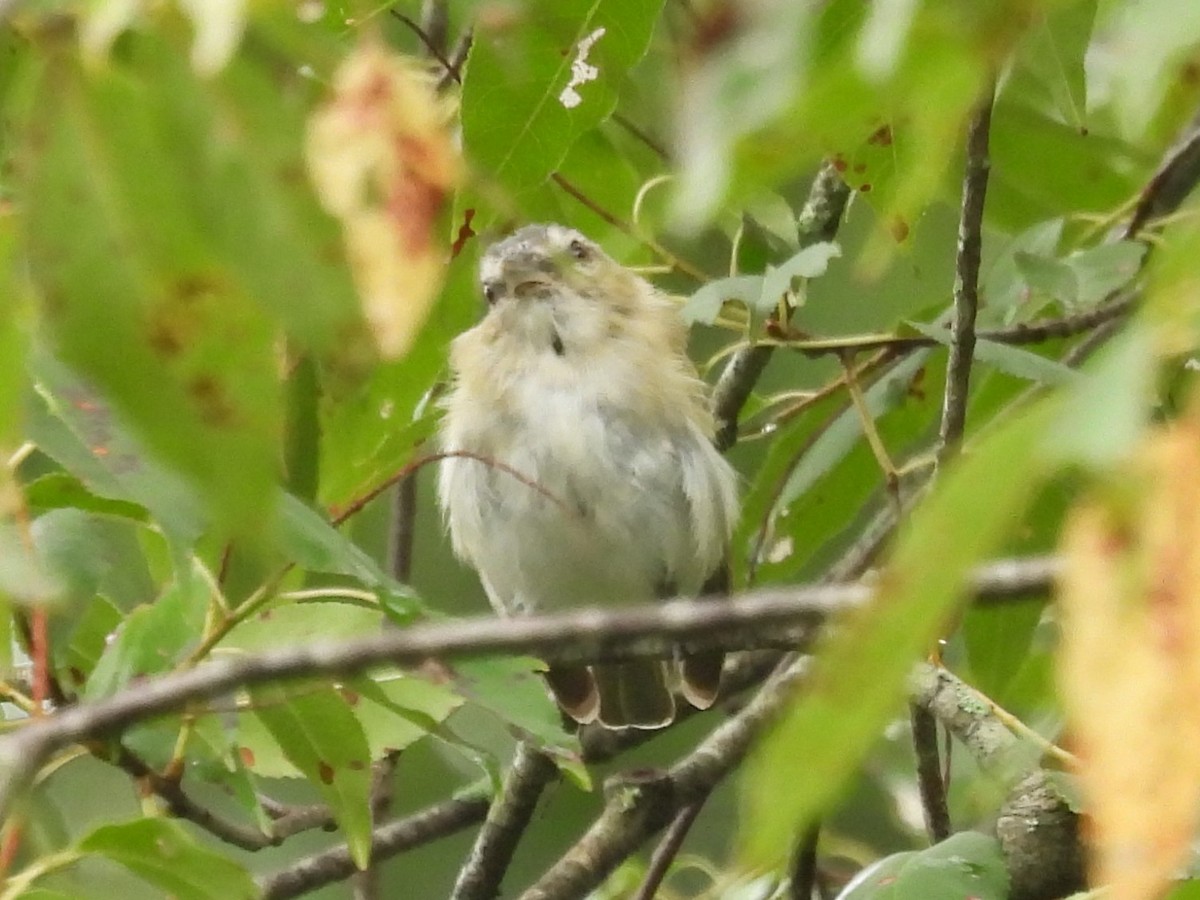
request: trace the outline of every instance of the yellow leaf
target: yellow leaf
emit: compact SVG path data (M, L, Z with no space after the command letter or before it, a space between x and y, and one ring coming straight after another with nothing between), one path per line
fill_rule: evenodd
M372 40L357 48L335 74L335 96L311 118L307 140L307 159L312 180L323 205L342 221L349 262L367 318L382 355L395 358L406 354L440 288L448 252L434 240L434 226L447 194L457 183L462 165L446 128L450 110L436 95L431 77L415 62L395 54Z
M1092 882L1109 886L1114 900L1149 900L1158 896L1186 858L1200 807L1200 630L1200 420L1193 416L1151 436L1112 497L1088 502L1073 513L1063 533L1067 567L1060 593L1062 635L1059 675L1073 739L1082 763L1081 778L1087 801Z

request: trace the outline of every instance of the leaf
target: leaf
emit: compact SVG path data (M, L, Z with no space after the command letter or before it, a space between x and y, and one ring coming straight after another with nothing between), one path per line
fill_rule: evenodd
M107 516L118 517L145 524L148 512L141 505L118 499L105 498L92 493L80 479L65 473L53 473L36 478L25 487L25 501L31 508L48 510L61 509L75 509Z
M257 897L258 891L253 880L245 869L221 855L208 850L193 842L181 826L165 818L144 818L130 822L102 826L83 838L78 845L79 851L105 857L123 866L164 892L181 900L228 900Z
M1078 305L1085 308L1092 308L1115 291L1130 283L1140 270L1148 248L1143 242L1126 240L1101 245L1072 254L1065 260L1074 273L1076 281L1075 300Z
M819 242L805 247L778 266L769 266L764 274L762 285L762 293L758 301L753 307L759 314L766 315L775 310L784 294L791 290L793 280L797 278L807 279L821 276L825 273L830 260L841 256L841 248L834 242Z
M448 689L419 676L400 673L390 673L370 678L355 678L343 688L343 695L351 695L356 715L365 732L373 757L380 757L402 749L430 733L439 733L458 746L463 743L443 735L440 725L453 711L462 705L463 699Z
M828 807L904 697L906 676L913 662L933 644L960 597L968 568L994 549L1019 520L1042 474L1041 460L1028 452L1045 430L1054 407L1044 403L1007 422L974 447L941 477L937 489L915 513L911 525L879 581L879 595L870 606L844 621L820 651L803 693L759 746L742 782L743 823L754 823L741 836L744 857L751 863L768 864L786 857L799 830ZM993 474L1004 468L1008 477L997 480Z
M1126 457L1132 450L1148 422L1156 369L1152 336L1146 327L1136 323L1100 350L1084 369L1084 376L1069 391L1047 441L1046 451L1052 458L1093 467L1106 467Z
M32 356L31 367L39 383L39 393L31 399L29 411L29 435L36 445L100 498L133 502L145 507L169 536L185 545L195 541L207 523L200 497L181 477L155 461L142 442L132 435L124 419L107 401L43 349L36 350Z
M1116 472L1108 490L1080 504L1064 528L1063 551L1067 564L1059 595L1062 630L1058 679L1081 764L1079 773L1087 804L1092 855L1090 883L1108 886L1115 897L1144 900L1159 896L1190 852L1200 800L1200 764L1190 750L1200 739L1200 661L1200 412L1194 407L1180 420L1147 436L1130 465Z
M1000 846L996 839L972 830L955 834L934 846L922 851L893 854L880 860L857 874L838 896L838 900L995 900L1004 900L1008 895L1009 880Z
M1153 164L1138 149L1104 133L1084 133L1055 117L1002 94L993 110L990 149L992 165L988 189L987 215L989 223L1015 231L1055 217L1077 215L1082 211L1107 211L1119 206L1139 190Z
M94 383L122 414L154 454L197 486L221 528L261 542L270 534L269 498L275 471L280 416L275 333L260 307L224 266L195 209L204 184L184 148L205 145L209 135L176 81L153 76L171 55L157 53L151 40L138 38L127 63L84 73L63 54L48 66L39 86L26 190L40 199L29 208L24 237L32 276L48 330L62 359Z
M369 586L386 592L388 613L395 616L406 614L410 617L424 611L420 601L410 590L387 575L373 559L317 513L289 494L281 493L280 508L280 543L291 559L307 570L350 576Z
M578 736L565 733L558 708L550 698L541 677L535 673L544 669L544 663L526 658L512 657L458 661L447 673L456 693L499 716L522 739L530 740L555 760L556 764L578 784L586 789L590 784L590 777L584 764Z
M980 338L976 341L974 355L977 360L1014 376L1045 384L1056 385L1071 384L1081 379L1078 372L1057 361L1018 347ZM937 341L945 346L949 346L952 338L949 330L935 325L909 322L910 326L920 333Z
M463 82L462 99L463 141L467 156L480 171L511 190L522 191L538 186L560 164L575 141L608 117L615 106L619 86L629 69L645 54L664 0L590 0L586 3L563 4L550 0L537 0L524 7L517 20L504 15L483 18L476 26L475 38Z
M843 412L813 441L789 476L777 502L777 508L785 508L807 491L845 457L863 436L862 420L855 409L849 408ZM926 362L927 353L914 353L893 369L886 377L866 391L865 398L873 420L893 408L903 395L896 388L911 380Z
M372 816L369 799L371 784L370 751L362 729L344 698L328 685L310 684L290 689L272 685L252 689L253 712L247 714L266 727L290 763L296 767L325 798L346 837L352 858L361 870L370 860Z
M221 642L220 647L249 652L261 651L281 645L297 645L324 639L333 640L345 639L379 633L384 621L378 608L366 605L356 605L340 599L300 602L285 600L265 608L255 616L238 623Z
M986 273L980 292L981 308L979 312L980 324L999 326L1010 324L1025 311L1023 307L1030 298L1029 281L1022 269L1022 260L1028 258L1047 259L1056 257L1063 231L1063 220L1052 219L1031 226L1017 235L1004 247Z
M1070 266L1061 260L1036 255L1019 251L1014 258L1017 269L1021 276L1029 287L1068 307L1072 307L1078 304L1078 287L1075 275Z
M449 108L435 93L435 80L415 61L391 52L377 39L367 39L351 52L334 76L334 96L310 120L306 149L309 171L325 208L342 221L347 258L363 304L364 315L383 357L399 359L408 353L441 287L447 257L434 235L438 217L448 194L458 183L461 165L448 128Z
M88 700L109 696L138 678L168 670L181 658L185 650L197 643L203 633L207 608L207 589L198 577L185 581L176 581L152 605L139 607L129 614L111 639L88 680L84 694Z
M1034 19L1016 51L1013 65L1004 82L1003 91L1027 102L1035 101L1077 129L1086 129L1088 104L1085 59L1091 41L1097 5L1096 0L1072 0L1047 9L1032 12Z
M756 309L763 295L764 276L741 275L718 279L708 282L698 289L686 302L681 310L681 314L688 323L713 324L720 314L722 307L727 300L739 300L749 309Z

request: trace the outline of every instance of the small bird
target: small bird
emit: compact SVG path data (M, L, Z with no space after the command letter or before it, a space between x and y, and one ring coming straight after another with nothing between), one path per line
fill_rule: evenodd
M444 450L472 455L443 459L438 491L456 554L476 569L493 607L503 615L640 604L667 597L726 591L728 541L737 516L737 475L712 444L714 426L703 383L685 353L687 329L674 304L644 279L612 260L599 246L571 228L550 224L527 226L486 249L479 268L482 291L489 308L481 322L458 337L451 346L452 385L445 399L440 439ZM667 662L652 659L585 665L551 665L545 677L562 710L579 723L598 721L608 728L661 728L674 720L674 687L695 707L708 708L717 694L724 655L712 651Z

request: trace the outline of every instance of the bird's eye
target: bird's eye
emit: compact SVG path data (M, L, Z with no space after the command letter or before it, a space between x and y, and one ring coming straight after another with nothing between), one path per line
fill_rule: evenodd
M582 260L587 259L590 254L590 250L584 242L577 239L573 239L568 246L568 251L575 259Z
M483 286L483 294L485 299L489 306L494 305L497 299L498 293L495 285L491 283L488 283Z

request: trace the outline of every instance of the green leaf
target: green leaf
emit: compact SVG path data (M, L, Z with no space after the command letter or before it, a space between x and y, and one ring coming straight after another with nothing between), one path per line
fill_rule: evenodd
M181 477L152 459L143 442L132 435L124 418L100 395L43 348L35 348L31 362L40 390L29 400L29 435L39 448L82 482L87 489L101 498L123 500L145 506L168 535L186 545L195 540L207 525L199 495Z
M310 571L351 576L366 585L386 593L384 600L387 613L397 619L410 618L424 611L421 602L410 590L385 573L373 559L316 512L291 495L281 493L280 542L290 559Z
M748 309L756 309L764 293L764 276L739 275L710 281L697 290L686 302L681 310L681 314L688 323L713 324L720 313L725 302L729 300L738 300L745 304Z
M152 605L140 607L129 614L111 640L88 680L84 697L94 699L111 695L137 678L169 670L182 656L184 651L198 642L203 632L208 605L207 589L198 577L172 584Z
M1012 239L999 254L987 272L980 292L981 306L979 313L980 325L1009 325L1020 316L1028 317L1027 306L1031 285L1022 269L1022 258L1048 259L1056 257L1063 231L1063 221L1058 218L1032 225Z
M1085 57L1091 41L1097 6L1096 0L1070 0L1045 10L1035 10L1032 14L1034 19L1017 49L1011 69L1003 84L1003 93L1043 107L1077 129L1086 129L1088 113Z
M236 898L252 898L258 895L254 881L244 869L224 856L201 847L192 840L180 825L162 818L144 818L132 822L102 826L83 838L78 845L79 851L105 857L123 866L164 892L181 900L232 900Z
M975 345L974 355L977 360L1014 376L1045 384L1056 385L1071 384L1080 379L1078 372L1059 362L1018 347L980 338ZM945 346L949 346L952 339L949 330L939 326L920 323L907 323L918 332L937 341Z
M786 261L777 266L769 266L764 274L762 286L762 294L753 308L762 315L766 315L775 310L783 295L791 289L793 280L797 278L814 278L824 274L831 259L841 257L841 248L834 242L819 242L803 248Z
M817 656L814 671L791 709L761 744L742 781L744 805L742 844L748 861L762 866L787 857L797 833L832 802L905 694L905 680L912 663L933 644L961 596L963 582L970 567L995 549L1019 520L1041 477L1042 460L1028 451L1044 434L1054 407L1044 403L1007 422L974 447L940 478L937 489L914 514L910 527L880 581L880 594L874 603L842 623ZM1007 472L1004 480L993 477L1000 470Z
M97 596L77 614L65 639L52 641L56 664L67 684L79 688L83 687L107 648L109 639L117 630L123 620L122 611L107 597Z
M283 601L265 608L256 615L237 624L221 642L220 647L249 652L255 652L283 645L296 645L323 639L336 640L380 633L384 620L377 607L355 605L342 600L332 599L320 602L307 602Z
M1153 339L1150 329L1139 323L1135 323L1105 347L1084 367L1083 375L1066 396L1057 420L1046 438L1045 452L1056 461L1076 463L1094 467L1110 466L1126 458L1140 438L1149 421L1156 369Z
M974 831L963 831L923 851L899 853L886 857L859 873L838 896L838 900L981 900L1004 900L1008 894L1009 880L1003 855L996 839Z
M359 868L365 868L370 859L372 816L370 805L371 757L366 737L346 700L329 685L311 684L288 689L273 685L252 689L253 710L249 715L265 726L291 764L295 766L325 798L346 837L352 857Z
M163 76L170 53L140 53L152 44L138 38L126 63L83 71L63 54L48 68L39 88L27 190L40 200L29 207L25 235L31 274L47 326L63 359L88 378L111 400L156 455L196 485L222 528L261 542L271 531L270 494L275 476L280 413L275 336L272 324L244 287L231 277L196 210L207 188L186 148L206 146L210 137L194 108L195 96L180 95L180 83Z
M1140 270L1148 248L1146 244L1138 241L1120 241L1106 244L1072 254L1065 260L1074 273L1077 284L1075 295L1076 302L1082 307L1091 308L1109 296L1113 292L1130 283Z
M1030 253L1018 252L1014 257L1016 268L1027 285L1034 290L1068 307L1078 304L1078 287L1075 275L1070 266L1062 260L1035 255Z
M543 681L536 672L544 670L544 663L529 658L508 657L458 661L449 673L455 692L497 715L523 739L530 740L554 759L557 765L582 786L590 785L590 777L582 761L582 752L577 735L565 733L559 709L549 697Z
M482 172L516 192L535 187L554 171L580 136L607 118L615 106L619 86L627 71L644 55L664 0L590 0L566 4L548 0L537 0L524 7L522 22L490 27L484 22L478 25L463 83L462 118L464 145L468 157Z
M993 109L990 149L992 164L988 190L987 216L990 223L1013 231L1062 215L1072 216L1084 211L1107 212L1119 206L1137 192L1152 168L1152 161L1135 148L1115 138L1098 133L1083 133L1053 116L1002 96Z
M790 475L777 501L778 508L786 508L836 466L863 437L862 420L855 409L849 408L840 414L810 445ZM871 415L874 420L894 407L902 395L896 388L910 381L925 363L928 353L914 353L897 366L885 377L867 391L865 397Z
M103 497L91 492L77 477L64 473L53 473L36 479L25 487L25 501L31 508L49 510L67 508L81 510L102 515L118 517L141 523L147 522L147 509L138 504L122 500Z
M417 676L395 672L368 678L357 678L349 682L343 690L343 696L348 695L369 743L373 757L379 757L400 750L429 733L442 733L441 724L453 711L462 705L464 699L447 688ZM458 745L462 742L447 738Z

